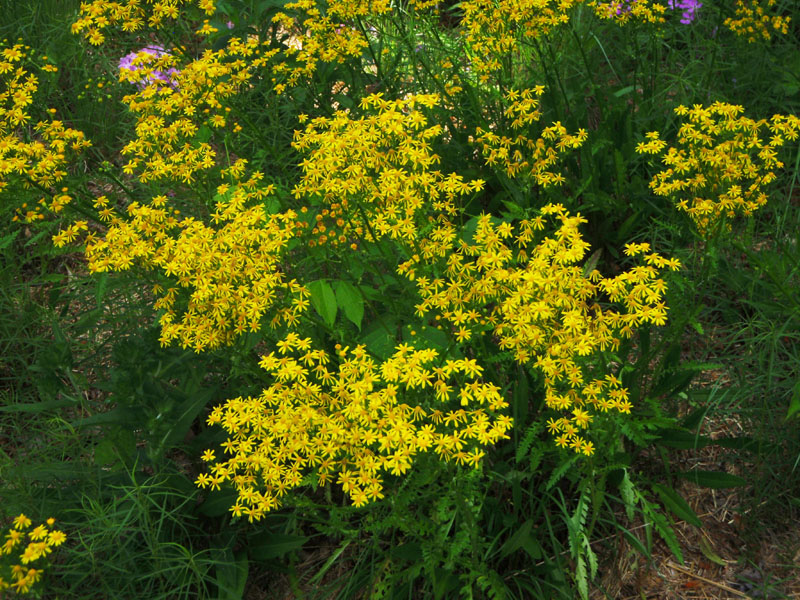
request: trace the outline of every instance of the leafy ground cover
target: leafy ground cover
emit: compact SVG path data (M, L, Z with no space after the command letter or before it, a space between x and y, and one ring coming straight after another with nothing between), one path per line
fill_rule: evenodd
M789 598L799 594L800 374L799 10L789 1L556 0L433 2L228 0L44 1L4 5L0 22L0 410L0 595L51 598Z

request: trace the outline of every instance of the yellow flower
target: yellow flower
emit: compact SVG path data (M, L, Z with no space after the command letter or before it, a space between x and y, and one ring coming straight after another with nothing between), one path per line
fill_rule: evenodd
M430 405L435 400L425 391L429 383L445 373L430 366L437 358L437 351L400 345L392 357L377 364L362 346L338 349L339 367L327 380L320 375L329 359L325 351L312 349L311 341L290 333L279 345L279 352L263 356L261 366L270 372L276 382L257 397L236 398L213 410L209 422L223 427L229 436L224 448L230 458L211 467L218 474L216 478L201 474L195 483L202 487L231 480L238 492L238 512L256 520L280 504L281 497L303 481L302 473L316 471L321 485L330 479L337 481L356 507L383 497L382 472L400 476L411 468L415 455L433 450L441 459L477 467L484 454L482 448L505 437L512 424L510 417L495 414L508 406L495 386L472 379L482 370L473 359L449 361L447 379L461 375L461 391L471 397L472 408L429 412L424 405L403 403L404 398ZM306 366L300 368L300 357Z

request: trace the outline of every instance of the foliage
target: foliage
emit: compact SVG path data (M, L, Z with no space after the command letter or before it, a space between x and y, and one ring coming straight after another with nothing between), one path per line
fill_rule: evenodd
M773 0L688 1L469 0L453 6L425 1L95 0L14 8L0 25L3 34L24 36L0 47L0 344L3 510L58 517L67 538L41 584L56 597L72 597L83 588L133 598L242 598L247 586L286 584L300 598L312 586L321 597L587 598L602 563L614 554L601 540L613 531L643 555L652 552L655 534L682 561L673 519L703 526L674 482L774 493L776 482L796 482L798 448L785 433L800 412L800 393L791 376L800 326L796 296L798 133L796 10ZM750 480L722 471L672 471L668 453L716 444L756 457L760 471ZM750 423L747 437L720 441L699 433L703 422L735 411ZM719 394L692 385L696 375L725 367L739 377ZM11 574L21 592L42 574ZM646 527L643 541L628 531L634 519ZM753 372L774 400L760 401ZM800 487L788 484L782 493L797 503Z

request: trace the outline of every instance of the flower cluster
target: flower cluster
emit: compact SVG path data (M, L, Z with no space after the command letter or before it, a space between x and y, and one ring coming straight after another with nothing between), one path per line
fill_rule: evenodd
M273 22L280 24L286 33L286 42L283 49L284 60L278 62L273 68L276 91L280 93L286 88L296 85L300 78L310 76L316 69L318 63L344 62L349 58L359 58L370 42L357 25L357 19L369 16L380 16L391 10L388 0L331 0L321 4L313 0L298 0L285 5L286 12L281 11L272 18Z
M608 1L592 0L589 4L593 9L596 15L602 19L610 20L622 25L632 22L637 22L654 24L663 23L667 6L655 0L616 0Z
M460 242L452 225L441 225L419 244L423 253L400 265L398 271L416 282L422 301L416 306L420 317L431 313L449 323L458 341L470 340L475 332L492 332L502 349L512 351L517 362L533 366L543 374L548 408L572 415L551 421L557 444L589 456L594 446L581 434L596 415L611 410L627 413L632 408L618 379L610 375L592 376L592 357L618 346L621 337L630 336L635 328L645 323L660 325L666 323L666 308L662 299L667 285L659 277L660 268L678 269L679 262L651 252L648 244L628 245L627 255L644 254L645 264L608 279L595 270L586 273L580 264L589 248L577 228L586 221L579 214L572 216L560 205L548 204L541 209L541 216L520 222L516 235L510 222L494 223L492 216L484 215L479 219L473 243ZM534 245L537 230L543 230L548 216L560 224L552 237L545 237ZM427 262L442 261L443 277L425 277ZM604 304L623 305L621 311ZM516 250L506 242L513 238Z
M34 207L26 203L18 207L14 220L21 219L28 222L44 218L43 209L58 213L72 200L67 188L53 189L54 185L62 181L66 174L66 167L73 158L71 154L81 152L91 145L82 132L66 127L61 120L38 121L33 127L35 138L28 137L27 133L30 120L29 110L38 87L38 77L21 66L27 55L25 46L17 44L0 51L0 193L12 182L25 187L36 187L46 194ZM57 69L51 65L45 65L42 70L51 72ZM54 114L56 110L50 109L49 113Z
M282 495L313 477L321 485L336 481L357 507L383 497L383 475L402 475L409 470L417 454L432 451L443 460L477 467L484 454L482 448L506 438L513 420L496 412L508 406L494 384L478 381L483 369L473 359L441 360L434 349L416 349L408 345L398 346L392 358L377 364L362 346L337 348L338 368L328 368L332 358L322 350L314 349L311 340L290 333L272 352L262 358L261 364L275 382L257 397L235 398L214 409L208 419L209 425L221 426L230 436L223 445L225 459L217 460L213 449L206 452L203 459L213 463L209 474L200 474L197 485L217 489L224 482L232 481L239 495L231 510L235 517L243 515L254 521L279 505Z
M588 136L586 130L580 129L575 135L569 134L560 122L556 122L542 130L541 135L537 140L520 133L541 118L538 97L544 93L544 86L538 86L534 89L510 90L505 97L505 116L511 121L510 125L513 130L519 132L513 139L477 127L475 141L480 144L487 164L504 168L508 176L513 178L519 176L529 177L539 185L546 187L563 183L564 176L552 170L558 159L559 155L581 146Z
M724 23L728 28L739 36L747 38L748 42L754 42L760 38L767 40L771 39L772 31L787 35L790 17L779 15L770 15L768 11L776 5L776 0L736 0L734 17L727 18Z
M302 161L303 177L294 190L295 197L306 197L325 206L317 216L317 224L312 233L317 236L316 243L337 243L377 239L384 236L409 241L417 237L420 224L427 225L428 212L454 214L453 198L482 189L483 182L479 180L467 182L455 174L445 175L433 168L440 158L431 151L431 141L442 133L441 125L430 125L422 109L436 106L440 101L438 95L412 95L403 100L388 101L377 94L363 98L361 108L378 113L358 118L339 110L332 118L318 117L308 123L304 131L296 133L293 148L309 155Z
M117 217L110 211L111 224L103 239L87 238L86 254L91 272L122 271L135 265L158 272L170 284L156 286L156 308L165 311L160 318L162 345L177 340L183 345L199 351L229 344L241 333L261 330L261 319L271 312L270 325L296 324L300 314L308 305L308 290L297 281L286 277L280 260L299 223L293 211L269 215L260 201L271 192L271 187L259 187L260 174L255 175L232 186L221 184L211 226L191 217L179 219L163 195L155 197L147 205L135 202L128 206L126 219ZM69 230L73 236L77 234L74 223Z
M232 38L225 47L217 51L207 50L201 57L188 63L172 76L173 87L152 85L125 97L124 101L132 112L137 115L136 137L123 147L122 154L130 159L122 168L130 175L141 169L138 177L143 183L158 181L180 181L186 184L192 183L200 172L207 171L216 165L216 152L210 144L197 138L201 127L217 129L229 126L236 132L240 128L238 123L229 123L228 114L231 109L223 104L229 98L236 95L251 80L254 71L264 65L273 52L262 52L260 43L254 38L246 39ZM166 56L159 59L156 65L163 67L162 61L173 60ZM152 77L152 71L146 72L145 77ZM139 73L136 80L142 80Z
M213 15L216 9L216 0L125 0L120 2L105 0L93 0L89 2L81 2L80 17L72 25L72 33L82 33L85 39L94 45L101 45L105 40L104 30L109 27L120 27L123 31L132 32L139 31L147 25L154 28L159 28L177 19L185 5L195 4L205 15Z
M795 116L774 115L771 119L754 120L743 116L744 107L718 102L706 107L697 104L691 108L680 106L674 110L678 116L687 118L678 131L677 146L668 146L659 136L658 132L647 133L648 141L637 145L637 153L660 155L665 168L653 177L650 186L656 195L673 198L681 210L687 212L702 233L706 233L727 217L732 218L739 214L748 216L768 201L764 190L776 177L775 170L783 167L783 163L778 159L777 152L788 140L796 140L800 134L800 119Z
M13 525L5 536L5 540L0 549L0 558L16 556L16 560L11 559L10 574L0 571L0 598L4 591L10 589L19 594L25 594L31 591L32 587L40 580L43 572L42 568L35 568L33 564L50 554L54 548L59 546L66 540L66 536L62 531L51 529L55 522L53 518L47 519L46 524L39 525L31 529L32 521L25 514L21 514L13 520ZM5 567L7 561L3 560L1 564Z
M143 48L139 51L130 53L119 60L120 80L132 82L141 89L155 83L165 84L174 87L176 78L179 71L172 66L160 68L162 62L172 62L173 58L162 46L155 45Z
M698 9L702 7L702 3L698 0L668 0L669 6L672 10L681 10L682 12L680 23L687 25L690 24L696 19Z
M548 34L551 30L568 22L571 9L576 5L581 4L584 0L466 0L460 4L463 14L462 25L472 66L485 79L491 73L500 69L504 58L517 52L522 44L528 43Z

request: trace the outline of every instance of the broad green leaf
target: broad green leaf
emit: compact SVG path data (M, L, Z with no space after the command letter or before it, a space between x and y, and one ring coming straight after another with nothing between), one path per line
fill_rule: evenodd
M335 321L337 313L337 304L336 297L332 288L325 280L317 280L308 285L311 297L311 301L316 311L328 326L332 327Z
M500 550L500 556L505 557L520 549L524 549L528 554L532 560L539 560L542 556L542 549L540 544L531 534L533 526L533 521L528 518L508 539L503 545Z
M170 450L184 438L194 422L216 391L214 388L208 388L190 395L180 406L177 410L170 412L171 426L163 433L158 441L151 445L150 452L151 457L160 457Z
M668 429L660 431L661 435L656 443L660 445L678 449L693 449L702 448L711 443L713 443L711 439L704 436L697 435L691 432L678 429Z
M655 483L652 487L667 508L679 518L697 527L702 527L702 522L693 510L679 494L672 489L660 484Z
M229 512L230 508L235 502L238 495L235 490L228 488L210 491L204 501L199 507L199 512L204 515L210 517L219 517Z
M362 296L358 289L350 283L345 281L336 281L334 284L336 301L339 308L343 311L345 315L360 331L364 313L364 301Z
M289 553L300 549L311 538L304 536L286 534L267 533L256 542L250 542L249 547L250 556L255 560L266 560L283 556Z
M694 483L700 486L717 489L736 487L746 485L747 481L741 477L723 472L717 471L708 471L696 470L687 472L679 473L677 475Z
M387 314L380 319L376 319L370 324L366 326L360 340L372 354L384 360L390 357L394 352L396 341L394 336L390 332L396 331L397 324L393 317Z

